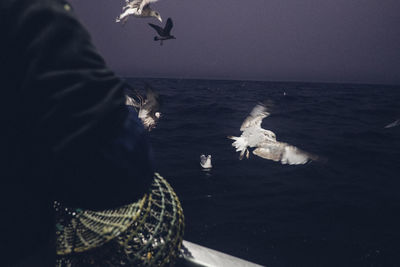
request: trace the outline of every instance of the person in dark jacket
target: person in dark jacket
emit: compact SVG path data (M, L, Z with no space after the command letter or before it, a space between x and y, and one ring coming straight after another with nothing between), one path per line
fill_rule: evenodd
M1 126L0 147L0 240L0 266L54 266L54 220L53 201L57 200L67 205L94 210L99 210L119 206L136 201L148 190L153 178L153 164L147 134L135 111L125 106L124 82L110 70L92 44L89 34L76 18L70 5L62 0L0 0L0 91L0 122Z

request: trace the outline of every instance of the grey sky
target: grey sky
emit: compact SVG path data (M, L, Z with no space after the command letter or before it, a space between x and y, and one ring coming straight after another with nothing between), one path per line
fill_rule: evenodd
M115 23L115 19L121 12L125 0L70 0L77 14L92 35L94 42L112 69L122 76L139 77L205 78L283 81L310 81L400 84L400 0L221 0L160 0L151 7L160 12L163 19L163 26L169 16L175 21L172 33L178 39L166 41L162 47L152 40L156 33L146 23L161 24L155 19L130 18L125 26Z

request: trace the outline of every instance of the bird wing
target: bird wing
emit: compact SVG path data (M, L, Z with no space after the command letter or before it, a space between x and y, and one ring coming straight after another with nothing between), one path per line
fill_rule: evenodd
M168 18L165 26L164 29L165 34L170 35L170 32L173 26L173 23L171 18Z
M156 30L159 35L162 36L164 35L164 29L157 25L151 24L153 23L148 23L152 28Z
M126 94L126 99L125 104L128 105L132 106L136 108L140 108L140 103L138 102L133 98L127 95Z
M400 119L397 120L385 126L384 128L390 128L395 127L399 125L400 125Z
M140 9L141 3L142 5L143 0L136 0L130 1L126 0L127 4L127 6L129 6L131 8L135 8Z
M300 164L304 164L311 160L316 160L317 157L299 149L300 148L281 142L262 142L253 152L253 154L263 158L279 162L283 164L296 165Z
M157 0L132 0L134 1L129 1L129 5L133 8L138 8L140 12L142 10L145 6L150 4L151 3L159 1Z
M269 116L269 113L267 111L265 106L260 104L257 104L253 109L250 114L244 121L241 126L240 131L243 131L248 128L256 126L261 128L261 124L263 119L268 116Z

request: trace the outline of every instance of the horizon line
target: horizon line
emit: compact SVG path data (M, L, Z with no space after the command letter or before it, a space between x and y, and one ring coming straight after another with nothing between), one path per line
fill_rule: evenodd
M400 83L396 84L385 83L377 82L368 83L364 82L344 81L345 82L333 81L322 81L314 80L316 81L289 80L285 81L281 80L266 80L252 79L220 78L216 78L208 77L210 78L198 77L172 77L160 76L156 77L144 76L132 76L118 75L125 79L159 79L182 80L200 80L223 81L230 81L253 82L258 82L281 83L292 83L315 84L330 84L353 85L368 85L391 86L400 86Z

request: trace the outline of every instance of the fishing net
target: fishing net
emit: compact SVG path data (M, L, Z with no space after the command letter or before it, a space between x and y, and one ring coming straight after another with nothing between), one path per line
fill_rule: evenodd
M101 211L95 211L67 208L56 202L55 207L57 216L56 233L56 239L57 259L56 266L61 267L86 266L172 266L177 258L182 242L184 227L184 221L183 212L179 200L171 187L166 180L156 173L149 193L135 203L118 208Z

